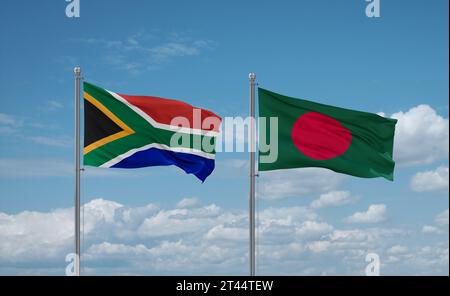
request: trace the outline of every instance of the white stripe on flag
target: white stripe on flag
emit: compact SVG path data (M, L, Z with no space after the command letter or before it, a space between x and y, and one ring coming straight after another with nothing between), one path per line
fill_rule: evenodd
M105 90L115 98L126 105L135 112L156 128L177 132L191 134L208 136L213 137L218 135L219 133L215 131L209 131L205 130L197 129L182 127L171 125L163 124L156 121L150 116L138 107L128 102L128 101L118 94L108 90Z
M169 147L163 144L156 143L153 143L137 148L132 149L104 163L99 167L105 168L109 168L113 166L123 160L133 155L138 152L146 150L152 148L157 148L163 150L175 152L179 152L191 154L210 159L215 159L215 154L206 153L206 152L195 149L182 147Z

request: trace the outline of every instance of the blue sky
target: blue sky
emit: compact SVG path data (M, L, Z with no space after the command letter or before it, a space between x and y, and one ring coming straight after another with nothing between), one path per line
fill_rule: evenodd
M248 111L248 72L254 71L261 87L292 96L343 107L371 112L380 112L398 119L395 153L397 165L394 183L381 179L361 179L316 169L292 170L261 174L258 184L260 230L258 272L265 274L363 274L365 253L374 251L380 254L383 274L448 274L448 49L448 1L381 1L381 18L369 20L364 13L367 4L364 0L344 1L133 1L132 5L121 1L81 1L81 18L70 19L65 16L66 1L43 1L4 1L0 10L1 62L0 75L1 103L0 118L0 274L63 274L65 266L64 257L71 249L71 208L73 204L73 67L80 65L85 80L121 93L176 98L209 109L222 116L246 116ZM86 252L85 273L107 274L198 274L219 273L246 274L247 155L243 153L219 153L217 157L217 169L204 184L174 167L150 168L123 172L88 169L83 173L82 200L87 204L88 226L83 247ZM120 220L120 213L134 213L136 221ZM170 250L183 256L175 259L159 250ZM200 262L197 254L211 254ZM143 258L148 258L148 265L137 264Z

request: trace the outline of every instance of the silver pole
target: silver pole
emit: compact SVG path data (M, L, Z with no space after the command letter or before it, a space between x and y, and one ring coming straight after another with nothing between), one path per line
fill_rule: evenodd
M255 83L256 75L253 73L249 73L248 78L249 78L250 94L250 151L249 155L250 159L250 172L249 176L250 178L249 201L249 225L250 245L249 254L250 272L250 276L255 276L255 241L256 243L255 236L255 134Z
M80 93L81 71L81 67L74 67L75 81L75 250L76 254L75 271L75 275L78 276L80 275L80 212L80 149Z

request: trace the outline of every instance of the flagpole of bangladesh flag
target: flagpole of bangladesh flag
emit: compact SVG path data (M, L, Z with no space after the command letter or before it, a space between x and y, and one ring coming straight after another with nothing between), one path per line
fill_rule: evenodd
M250 125L249 132L250 130L249 169L249 229L249 266L250 276L255 276L255 266L256 244L256 239L255 230L256 226L255 222L256 212L255 179L256 175L255 156L256 139L255 126L255 83L256 77L255 73L249 73L248 77L249 79L249 98L250 120Z

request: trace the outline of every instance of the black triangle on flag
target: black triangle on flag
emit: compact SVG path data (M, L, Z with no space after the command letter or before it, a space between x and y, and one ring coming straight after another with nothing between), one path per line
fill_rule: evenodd
M84 148L102 139L122 131L124 130L114 122L105 114L85 98L84 103L84 122L85 126L84 141Z

